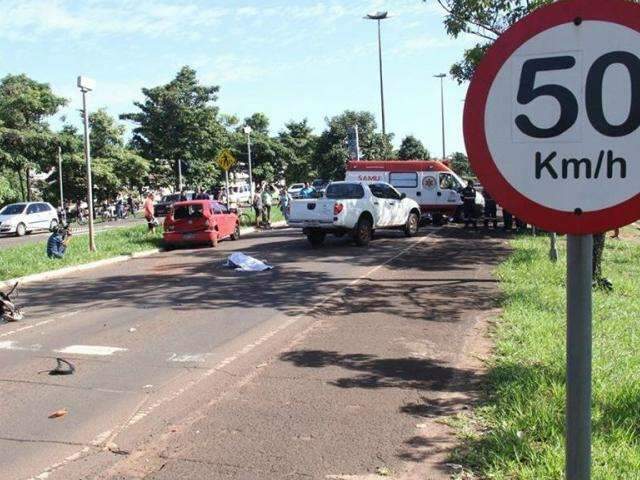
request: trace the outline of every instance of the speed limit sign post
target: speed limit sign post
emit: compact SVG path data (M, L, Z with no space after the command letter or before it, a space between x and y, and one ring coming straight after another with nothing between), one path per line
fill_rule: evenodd
M567 251L567 431L566 473L568 480L590 479L591 403L592 235L629 224L640 218L640 5L624 0L564 0L538 9L509 28L487 52L477 69L468 91L464 115L464 133L468 156L481 182L500 205L528 223L549 231L568 234Z

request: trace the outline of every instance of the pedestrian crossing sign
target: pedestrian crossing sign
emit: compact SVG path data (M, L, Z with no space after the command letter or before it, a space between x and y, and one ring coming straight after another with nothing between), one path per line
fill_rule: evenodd
M216 159L217 164L225 171L228 171L237 162L235 158L232 154L228 149L223 149L219 154Z

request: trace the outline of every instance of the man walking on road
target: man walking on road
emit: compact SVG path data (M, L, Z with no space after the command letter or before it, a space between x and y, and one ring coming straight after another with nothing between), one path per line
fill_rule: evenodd
M270 227L270 217L272 202L272 196L269 185L265 185L261 196L262 204L262 209L263 223L265 227Z
M256 223L256 227L260 227L263 207L261 191L259 186L255 193L252 201L255 214Z
M153 193L149 193L146 198L144 202L143 207L144 216L147 221L148 225L148 229L151 233L155 233L156 223L157 223L155 219L154 212L155 214L154 205L154 198Z

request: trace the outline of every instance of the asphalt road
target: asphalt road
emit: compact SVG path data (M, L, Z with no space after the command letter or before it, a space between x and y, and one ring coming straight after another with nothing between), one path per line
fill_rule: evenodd
M488 268L498 260L505 249L490 242L493 251L480 253L464 248L465 239L443 237L433 228L410 240L396 232L380 233L368 249L358 248L343 240L333 239L322 249L312 250L303 236L285 229L221 243L218 249L178 250L81 273L48 283L26 285L17 301L28 308L24 322L0 325L0 475L1 479L150 478L322 478L331 473L372 471L373 459L385 457L389 465L408 460L395 454L415 424L414 414L397 413L451 381L455 370L444 365L457 359L462 340L471 334L475 310L489 308L493 285ZM222 267L230 251L242 251L274 264L274 270L255 274L239 273ZM442 363L434 364L376 363L374 355L405 357L415 350ZM49 376L58 355L75 364L76 373L66 376ZM313 448L292 446L289 430L297 425L317 435L299 433L294 443L319 438ZM359 412L354 425L330 410L334 398L341 411ZM339 370L356 372L355 378L340 378ZM334 387L325 381L329 371L337 375ZM58 409L69 412L59 418L47 418ZM416 367L427 371L412 380Z
M10 235L4 234L0 235L0 249L15 246L44 241L51 234L47 231L40 231L28 234L22 237L18 237L14 235ZM137 224L144 223L145 219L139 216L136 218L128 218L124 220L108 222L95 223L95 231L100 231L131 226ZM75 235L88 234L88 228L86 225L82 226L76 226L76 224L72 224L72 230Z

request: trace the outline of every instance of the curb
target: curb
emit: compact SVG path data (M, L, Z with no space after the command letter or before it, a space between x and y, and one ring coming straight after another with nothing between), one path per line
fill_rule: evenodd
M133 253L129 255L123 255L104 259L93 262L72 266L62 268L16 278L0 281L0 288L6 288L16 283L24 284L47 280L62 277L74 273L95 268L106 266L123 262L133 259L144 258L162 252L162 249L157 248ZM241 235L257 232L263 232L255 227L243 227L241 230ZM286 221L272 223L272 227L286 226Z

